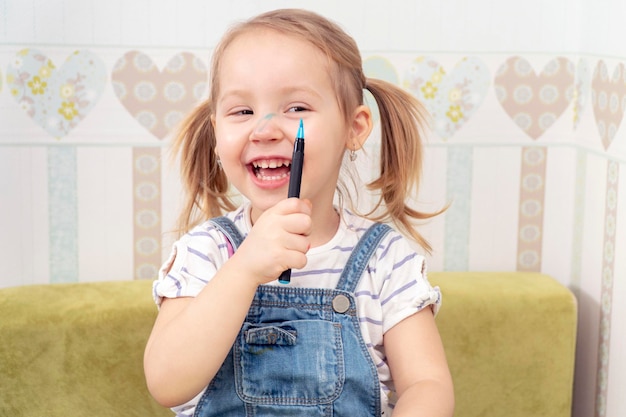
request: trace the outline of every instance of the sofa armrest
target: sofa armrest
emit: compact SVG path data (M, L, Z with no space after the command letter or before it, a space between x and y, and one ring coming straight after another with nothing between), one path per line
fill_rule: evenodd
M119 282L41 285L6 288L0 290L0 386L0 410L7 415L27 417L59 417L96 415L100 417L141 416L172 416L172 412L161 407L152 400L146 388L142 364L143 351L158 310L151 299L151 281L125 281Z
M443 296L443 305L436 319L441 334L455 385L456 403L455 417L518 417L539 416L562 417L571 416L577 318L576 299L568 289L549 276L536 273L466 272L429 273L431 284L440 286Z

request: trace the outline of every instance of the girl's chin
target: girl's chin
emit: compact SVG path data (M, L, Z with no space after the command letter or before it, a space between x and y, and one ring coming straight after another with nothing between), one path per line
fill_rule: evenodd
M283 198L273 199L249 199L251 206L251 219L254 221L262 214L267 210L273 207L285 198L284 196Z

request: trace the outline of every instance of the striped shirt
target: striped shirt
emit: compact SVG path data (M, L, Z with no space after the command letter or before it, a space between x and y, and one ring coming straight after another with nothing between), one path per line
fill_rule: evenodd
M364 340L376 366L381 384L381 404L386 416L390 414L388 402L393 386L383 344L383 334L402 320L428 306L437 314L441 301L441 293L437 287L432 287L427 280L425 259L412 248L407 239L393 230L383 238L371 259L355 291L355 296L360 327ZM153 287L153 294L156 302L159 306L162 298L195 297L229 257L229 250L225 236L209 222L205 222L192 230L175 243L169 259L163 265ZM335 288L345 264L360 238L371 225L371 221L344 210L336 235L324 245L312 248L307 253L307 265L302 269L293 269L290 287ZM245 237L251 229L250 206L246 204L235 211L227 214ZM200 395L188 403L172 409L180 415L192 415ZM276 281L267 285L279 285Z

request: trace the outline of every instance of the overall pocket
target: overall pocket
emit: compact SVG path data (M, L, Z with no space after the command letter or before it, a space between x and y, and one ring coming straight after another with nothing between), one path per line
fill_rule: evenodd
M306 405L327 404L335 400L341 393L344 381L344 361L340 325L331 321L315 320L297 320L278 323L267 323L257 324L245 323L235 344L234 354L235 366L235 378L237 393L244 402L256 404Z

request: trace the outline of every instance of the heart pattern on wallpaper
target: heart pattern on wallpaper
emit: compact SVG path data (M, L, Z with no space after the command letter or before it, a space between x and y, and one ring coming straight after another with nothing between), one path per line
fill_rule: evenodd
M107 80L107 72L105 66L97 56L87 50L76 51L67 58L62 66L57 69L52 61L41 52L34 49L23 49L17 53L12 63L8 67L7 76L7 84L13 97L27 114L40 126L55 138L60 138L65 136L82 121L94 106L100 97Z
M399 85L399 78L395 67L388 59L380 56L372 56L363 60L363 71L366 77L387 81L395 85ZM375 123L380 120L380 114L374 98L368 90L365 90L364 95L366 103L370 108L372 112L372 118Z
M481 105L486 94L490 83L490 73L483 61L476 57L465 57L456 64L450 73L446 74L444 67L431 57L419 57L412 62L404 77L403 86L421 101L426 107L433 119L433 130L444 140L449 139L467 122Z
M509 115L516 125L533 139L540 137L547 129L551 127L567 108L574 95L574 64L566 58L562 57L554 58L546 64L538 76L527 60L517 55L508 59L499 69L494 79L494 86L497 98L505 111Z
M608 69L604 61L600 60L597 64L592 77L592 105L597 128L600 134L602 143L606 151L609 147L622 121L626 107L626 67L621 63L616 67L612 78L609 78L609 74Z
M164 139L178 124L184 117L203 97L207 88L207 69L204 63L192 53L184 52L173 56L167 63L161 72L149 56L139 51L130 51L118 60L112 72L112 82L115 94L128 112L146 129L159 139Z
M398 74L395 67L388 59L381 56L372 56L363 60L363 71L366 76L387 81L398 86L399 82Z
M589 61L581 57L576 67L576 73L574 89L573 106L573 124L575 130L580 122L582 115L587 107L591 86L591 67Z

